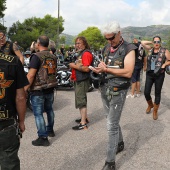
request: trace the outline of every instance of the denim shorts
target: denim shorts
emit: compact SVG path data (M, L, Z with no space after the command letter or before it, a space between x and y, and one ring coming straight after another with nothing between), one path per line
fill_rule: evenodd
M140 74L141 68L135 68L133 72L131 80L133 84L134 83L140 81Z

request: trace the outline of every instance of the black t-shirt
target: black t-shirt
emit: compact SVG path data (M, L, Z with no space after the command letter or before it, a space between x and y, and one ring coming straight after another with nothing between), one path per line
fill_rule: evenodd
M143 66L144 58L146 55L144 48L140 46L142 44L139 42L137 43L133 43L138 47L135 51L135 60L136 58L135 63L135 68L142 68Z
M23 66L18 57L14 56L9 57L7 58L3 58L3 56L0 56L0 66L1 70L0 74L1 82L1 89L0 89L2 93L0 94L1 98L0 100L0 104L3 105L6 103L7 107L6 110L11 110L14 117L17 113L16 106L16 90L22 88L27 85L29 84L28 80L25 74ZM11 114L11 112L8 113Z
M32 54L30 59L29 68L32 68L37 69L37 73L41 65L41 62L39 58L36 54ZM33 95L40 96L40 95L52 93L54 90L54 88L50 88L46 89L40 90L31 91L32 96Z

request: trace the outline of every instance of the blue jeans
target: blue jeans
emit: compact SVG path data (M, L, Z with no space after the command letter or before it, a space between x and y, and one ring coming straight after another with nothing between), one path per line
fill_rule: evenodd
M31 95L31 101L33 109L33 111L35 118L36 124L38 131L38 136L42 137L46 137L48 136L48 132L52 132L53 131L54 121L54 112L52 107L54 100L54 93L49 93L51 94L44 94L40 96L37 96ZM45 111L47 115L47 120L48 122L47 127L43 116L43 114Z
M106 117L107 121L107 129L109 137L108 145L107 150L107 157L106 161L109 162L114 162L118 145L119 142L123 141L123 138L120 125L119 124L120 119L123 107L125 102L126 96L128 89L119 91L119 95L114 96L113 95L111 100L108 100L106 93L106 88L104 85L101 89L101 96L103 104Z

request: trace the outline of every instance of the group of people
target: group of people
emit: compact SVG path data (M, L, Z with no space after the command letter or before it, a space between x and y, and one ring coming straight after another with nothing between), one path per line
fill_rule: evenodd
M116 22L111 22L102 27L101 31L108 43L102 50L102 54L106 61L101 61L97 67L90 67L90 63L92 62L92 55L90 55L89 48L85 39L81 37L77 38L75 42L76 47L81 51L76 63L70 63L70 67L72 68L72 78L75 82L75 102L76 108L78 108L80 112L81 118L74 120L80 124L72 128L76 130L88 129L87 124L89 123L89 119L87 113L87 86L90 75L89 73L91 69L95 73L104 75L104 79L100 80L99 84L101 93L101 98L103 102L103 105L107 122L107 129L109 137L108 145L107 150L107 156L106 161L102 170L115 170L116 168L115 162L116 158L116 154L124 150L124 142L123 137L119 123L124 104L126 99L128 90L131 85L131 95L133 98L136 89L136 96L140 97L140 73L142 68L146 73L146 78L144 94L148 105L146 112L148 115L153 107L153 118L155 121L158 117L158 110L160 103L161 95L161 91L165 75L165 67L170 65L170 58L169 51L161 46L161 38L158 36L153 37L153 41L143 41L139 42L135 38L133 43L129 43L124 40L121 34L120 25ZM155 99L153 104L151 96L151 89L154 83L155 85ZM145 50L147 51L148 55L146 56Z
M148 106L145 113L149 113L153 107L153 119L155 120L159 117L157 112L160 104L161 96L161 91L165 75L165 67L170 65L170 55L169 51L161 46L161 37L155 36L152 41L141 41L141 44L134 39L134 43L129 43L123 39L119 23L114 21L107 24L101 28L101 32L108 42L102 50L102 54L105 60L100 62L98 66L92 67L93 57L89 45L85 37L80 36L75 39L75 47L78 51L77 60L68 65L72 70L71 80L74 81L75 93L75 107L79 110L80 118L74 121L79 124L71 128L74 130L80 130L87 129L89 121L87 110L87 94L90 84L90 72L97 74L103 75L99 82L100 91L107 123L107 128L109 139L107 149L107 155L105 163L102 170L116 170L116 164L115 166L116 154L124 150L124 142L121 128L119 123L129 87L132 85L131 96L134 96L136 91L136 95L140 95L139 75L144 63L144 70L146 70L146 80L144 93ZM20 143L20 139L25 129L24 123L26 108L26 97L28 90L31 94L31 100L37 128L38 138L32 141L32 145L37 146L50 146L48 137L54 137L55 133L53 128L54 124L54 112L52 107L54 100L54 89L57 84L56 77L57 60L53 53L48 49L49 43L49 38L45 35L38 38L36 42L32 44L36 49L32 54L30 58L29 71L26 77L23 67L23 57L15 45L11 42L6 41L4 32L0 30L0 66L1 72L0 76L1 80L0 117L0 169L16 170L20 170L20 162L18 156L18 151ZM151 89L153 84L155 84L155 99L153 104L151 96ZM43 114L45 111L47 115L47 125L44 119ZM149 51L147 58L144 49ZM10 151L10 155L5 153Z

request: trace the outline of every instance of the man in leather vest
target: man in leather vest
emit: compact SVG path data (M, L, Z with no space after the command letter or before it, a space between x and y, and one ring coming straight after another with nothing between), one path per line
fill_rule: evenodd
M14 55L18 56L18 57L20 60L23 65L24 63L24 57L20 51L17 45L16 44L9 41L6 41L6 39L5 32L1 30L0 31L0 48L1 52L7 55Z
M6 55L0 52L0 169L5 170L20 170L20 161L18 156L18 152L20 145L20 139L22 134L25 130L25 126L24 122L26 109L26 97L24 89L24 86L28 85L29 83L26 77L22 64L18 58L18 57L10 55Z
M80 37L77 37L75 41L75 46L77 50L79 53L77 57L77 59L75 63L70 63L69 65L71 69L72 67L72 73L71 78L74 82L75 90L75 107L79 109L81 117L81 119L76 119L75 122L80 124L73 127L71 128L74 130L80 130L87 129L87 124L89 121L87 117L87 94L90 84L89 80L90 76L90 71L89 67L92 63L93 59L92 53L89 50L90 48L85 37Z
M30 67L27 77L29 81L29 85L25 87L25 91L30 90L32 107L35 118L36 124L38 131L38 137L36 140L32 141L32 145L37 146L49 146L48 136L50 137L54 137L55 135L53 128L54 124L54 113L52 105L54 101L54 89L57 85L56 74L57 61L56 56L55 56L49 52L48 48L49 42L49 38L46 36L40 36L37 41L37 47L39 52L35 53L31 56L30 61L29 67ZM45 111L47 115L48 124L46 125L43 115Z
M99 66L91 69L96 73L105 74L105 79L101 82L100 86L101 92L101 96L103 103L104 108L107 121L107 127L109 138L106 161L104 166L102 170L115 170L115 164L116 154L120 152L124 149L124 145L123 138L121 130L119 123L122 111L125 101L127 92L130 85L130 79L132 75L134 69L135 61L135 49L137 48L134 44L130 44L125 41L124 40L121 35L120 28L119 24L116 22L112 22L105 25L101 30L101 31L108 43L104 48L102 52L105 58L105 62L100 62Z

